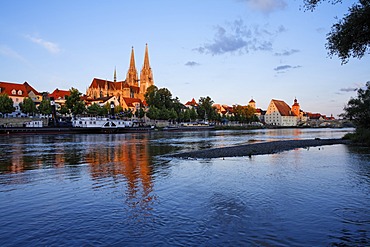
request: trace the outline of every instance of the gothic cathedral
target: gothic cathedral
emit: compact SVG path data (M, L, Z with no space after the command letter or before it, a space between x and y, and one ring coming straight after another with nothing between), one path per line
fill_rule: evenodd
M86 92L86 96L91 99L98 100L96 99L115 96L117 98L121 105L125 105L125 101L130 100L143 101L147 88L154 85L153 75L151 67L150 68L148 49L148 45L146 44L143 67L141 68L140 79L135 64L134 48L132 47L130 62L129 68L126 77L125 81L117 81L116 74L116 70L115 68L113 81L104 80L96 78L95 77Z

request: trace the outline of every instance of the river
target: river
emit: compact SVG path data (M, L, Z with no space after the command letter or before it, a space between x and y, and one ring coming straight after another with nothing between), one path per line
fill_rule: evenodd
M216 159L188 159L164 158L166 154L207 148L229 146L261 141L321 138L339 138L352 129L282 129L276 130L181 132L169 132L81 135L30 135L0 136L0 246L339 246L370 246L370 149L344 145L336 145L298 149L277 154Z

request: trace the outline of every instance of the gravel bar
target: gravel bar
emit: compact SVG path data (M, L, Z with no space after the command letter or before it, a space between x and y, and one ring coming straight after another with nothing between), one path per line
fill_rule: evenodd
M243 145L208 149L200 150L169 155L170 157L183 158L203 158L207 159L211 158L232 157L248 156L266 154L271 154L294 149L299 148L305 148L309 147L326 145L343 144L348 144L351 142L349 140L337 139L305 139L303 140L291 140L277 141L256 143Z

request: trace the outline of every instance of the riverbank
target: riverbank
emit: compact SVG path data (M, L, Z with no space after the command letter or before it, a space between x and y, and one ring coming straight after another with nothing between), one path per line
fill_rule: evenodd
M256 143L236 146L217 148L207 149L188 152L174 154L169 157L184 158L203 158L207 159L211 158L232 157L251 156L253 155L270 154L291 150L298 148L306 148L316 146L330 145L341 144L348 144L351 142L349 140L339 139L310 139L306 140L290 140Z

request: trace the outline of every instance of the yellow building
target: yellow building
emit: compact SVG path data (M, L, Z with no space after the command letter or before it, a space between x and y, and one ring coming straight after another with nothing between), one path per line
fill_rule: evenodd
M93 99L98 99L104 97L115 96L118 100L119 104L125 109L127 106L127 102L139 101L141 104L144 100L144 96L148 87L154 85L153 75L151 67L150 68L148 49L148 45L146 44L143 66L140 73L140 77L139 78L135 63L134 48L132 47L130 62L129 68L125 80L121 81L117 81L116 74L116 69L114 72L114 77L113 81L111 81L95 78L93 80L86 92L86 97Z

